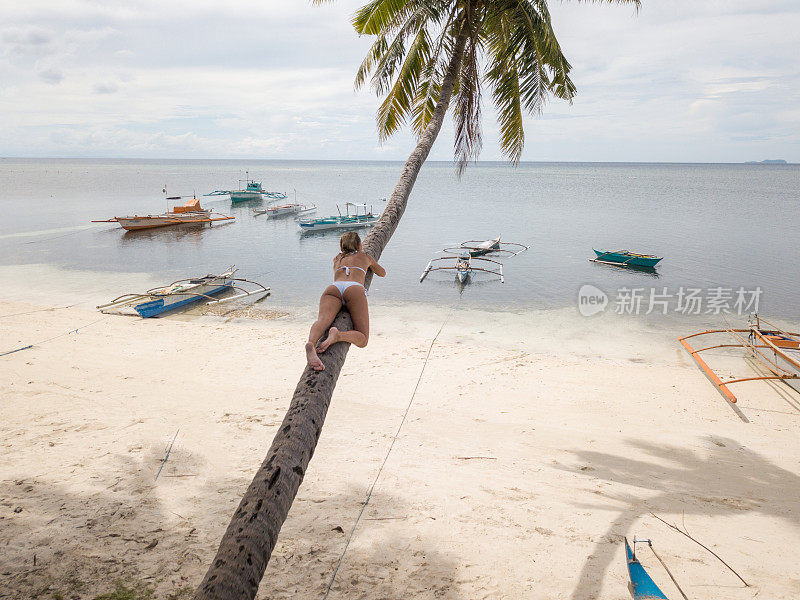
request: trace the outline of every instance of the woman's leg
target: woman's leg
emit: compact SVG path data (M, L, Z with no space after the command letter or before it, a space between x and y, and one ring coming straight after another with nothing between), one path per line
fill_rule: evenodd
M315 349L316 343L330 326L339 310L342 306L342 301L338 289L332 285L325 290L320 299L318 318L312 326L310 330L308 341L305 347L308 365L315 370L324 370L324 366L319 358Z
M353 322L354 330L341 333L336 327L331 327L327 338L319 346L318 351L323 352L332 344L338 342L347 342L362 348L367 345L369 336L369 320L368 303L364 288L360 286L351 286L344 292L347 309L350 313Z

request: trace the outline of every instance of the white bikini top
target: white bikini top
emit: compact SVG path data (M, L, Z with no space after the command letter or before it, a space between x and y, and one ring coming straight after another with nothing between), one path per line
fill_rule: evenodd
M340 270L344 269L346 274L346 275L350 275L350 269L356 269L360 270L366 275L367 271L364 269L360 267L356 266L348 267L350 266L343 266L336 270Z
M356 266L343 266L336 269L337 271L342 269L345 270L345 274L349 276L350 274L350 269L357 269L362 271L365 275L366 277L367 272L366 270L360 267ZM354 254L355 254L359 251L353 251L343 256L346 256Z

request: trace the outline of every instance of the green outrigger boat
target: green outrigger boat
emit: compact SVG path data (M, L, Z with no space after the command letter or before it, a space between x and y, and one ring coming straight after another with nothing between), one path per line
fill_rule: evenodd
M620 266L636 266L640 267L653 268L663 258L652 255L638 254L626 250L614 251L604 251L593 249L596 255L596 259L591 259L592 262L598 262Z

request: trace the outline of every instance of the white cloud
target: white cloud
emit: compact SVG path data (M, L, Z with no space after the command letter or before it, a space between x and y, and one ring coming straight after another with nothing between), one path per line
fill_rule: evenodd
M188 0L99 3L93 0L29 0L0 6L0 113L14 116L0 121L0 155L152 156L290 158L406 158L414 139L407 131L378 145L373 119L378 100L368 92L353 92L353 75L370 40L356 36L348 22L360 1L342 0L319 7L295 0ZM542 118L527 118L525 160L743 160L774 156L800 161L800 112L800 61L796 52L795 32L800 28L800 8L794 0L730 0L726 2L673 1L669 3L645 2L638 14L628 6L571 2L551 4L552 17L579 91L573 105L550 101ZM500 159L493 109L485 107L483 159ZM449 159L452 155L452 127L448 122L430 158Z

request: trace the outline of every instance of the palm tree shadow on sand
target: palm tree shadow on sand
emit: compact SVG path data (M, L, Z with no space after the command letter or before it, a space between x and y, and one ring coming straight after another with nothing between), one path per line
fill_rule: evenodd
M594 479L647 489L656 493L645 500L631 495L605 495L620 505L619 513L596 543L581 571L578 584L570 597L574 600L585 600L596 597L607 572L616 557L620 536L631 536L633 523L651 512L665 516L678 514L710 516L732 516L742 511L753 512L785 520L791 525L800 526L800 516L795 509L800 483L798 475L779 467L730 438L708 438L710 451L707 455L677 446L658 445L639 440L630 440L637 456L647 456L657 460L652 461L591 451L573 451L580 464L591 466L591 475ZM608 505L585 505L581 507L591 510L610 510ZM559 466L560 470L573 471L568 466ZM746 568L740 573L747 579Z
M241 475L208 478L180 515L162 502L161 494L179 493L192 480L179 474L205 468L202 456L184 448L175 448L158 482L153 475L160 456L154 448L142 461L126 456L116 456L92 477L96 485L80 490L54 481L52 477L32 476L0 481L0 598L11 600L51 599L56 597L89 599L113 590L117 583L155 590L154 598L184 598L213 555L219 531L207 530L203 513L226 514L250 479ZM435 543L418 534L410 536L378 518L370 510L347 551L332 590L337 597L354 596L399 600L431 593L445 600L459 600L457 559L438 550ZM273 557L264 591L274 600L322 597L364 496L364 488L352 488L320 497L302 494ZM410 515L413 511L402 498L386 493L374 495L370 507L394 515Z

